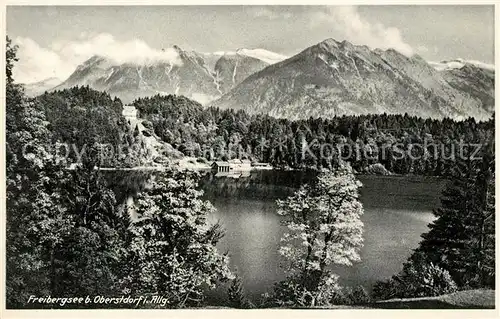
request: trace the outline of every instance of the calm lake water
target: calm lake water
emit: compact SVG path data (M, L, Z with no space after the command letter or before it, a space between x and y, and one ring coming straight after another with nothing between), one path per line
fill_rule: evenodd
M285 278L279 266L281 261L277 251L285 227L280 224L280 218L276 213L276 199L285 198L302 184L312 179L315 174L304 172L292 172L260 171L252 172L251 176L242 178L218 177L208 174L204 177L201 186L205 192L205 196L218 210L211 220L220 220L226 231L226 235L219 244L219 248L222 252L229 251L232 266L242 278L245 291L250 299L257 300L261 294L272 289L273 283ZM361 251L361 261L350 267L336 267L335 271L340 277L341 284L348 286L362 285L370 289L373 283L378 280L388 278L398 272L413 249L417 247L421 234L427 230L427 224L433 220L432 210L439 205L439 199L444 181L434 178L391 176L357 176L363 185L360 191L365 213L362 217L364 224L364 246ZM225 292L221 289L211 297L218 299L225 297Z

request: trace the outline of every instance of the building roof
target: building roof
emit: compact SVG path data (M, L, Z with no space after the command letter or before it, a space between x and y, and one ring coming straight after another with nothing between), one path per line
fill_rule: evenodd
M229 163L225 161L216 161L211 165L224 166L229 166Z

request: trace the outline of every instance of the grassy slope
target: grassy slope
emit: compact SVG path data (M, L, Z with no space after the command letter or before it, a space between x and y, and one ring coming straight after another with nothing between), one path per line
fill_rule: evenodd
M453 308L486 309L491 309L495 308L495 290L467 290L445 295L434 297L411 298L407 299L392 299L390 300L377 302L370 305L370 307L377 308L400 309L449 309Z

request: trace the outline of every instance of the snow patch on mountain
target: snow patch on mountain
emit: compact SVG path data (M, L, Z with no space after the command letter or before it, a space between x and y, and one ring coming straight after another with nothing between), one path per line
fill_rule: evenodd
M488 64L480 61L472 60L467 60L466 62L470 64L475 65L476 67L492 71L495 71L495 65L493 64Z
M261 60L270 64L274 64L282 61L288 58L287 56L283 55L263 49L238 49L235 53L255 58Z
M255 49L250 49L242 48L235 51L218 51L210 53L202 53L206 55L211 55L220 57L226 55L230 56L235 55L241 55L251 57L265 62L269 64L274 64L283 61L289 57L278 53L259 48Z
M441 71L455 69L459 69L463 67L467 64L471 64L479 68L491 71L495 71L495 66L492 64L490 64L475 60L466 60L459 58L456 59L448 61L436 62L431 61L428 63L436 69L436 70Z

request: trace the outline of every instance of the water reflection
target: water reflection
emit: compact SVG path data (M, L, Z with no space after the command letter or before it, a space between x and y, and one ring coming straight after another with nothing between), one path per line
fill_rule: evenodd
M223 251L228 251L231 257L231 262L242 278L245 288L252 299L256 300L260 294L271 289L273 283L284 277L279 266L280 260L277 251L284 228L280 223L276 210L275 199L289 196L301 183L313 179L314 175L297 172L259 172L245 179L216 178L212 176L206 176L202 184L206 198L210 200L218 210L213 220L220 219L226 231L226 236L220 241L219 248ZM361 200L365 208L365 213L362 218L365 226L364 233L364 246L361 251L361 261L351 267L336 267L335 271L340 275L342 285L363 285L369 288L377 280L387 278L399 271L403 263L420 240L420 235L427 230L427 224L433 220L432 209L439 204L439 195L444 182L437 179L375 176L359 176L364 186L361 191Z

